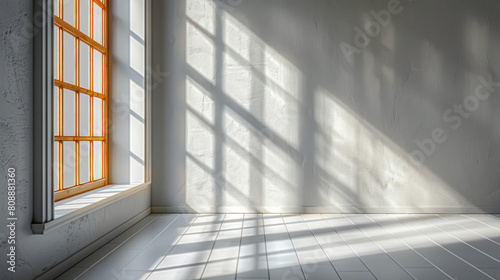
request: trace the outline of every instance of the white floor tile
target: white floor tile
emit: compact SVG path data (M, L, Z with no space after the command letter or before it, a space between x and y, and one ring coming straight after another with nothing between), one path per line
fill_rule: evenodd
M268 264L270 272L270 279L287 279L286 277L298 279L304 279L304 274L302 270L296 253L288 233L281 216L271 215L264 215L264 227L266 239L266 243L268 260Z
M238 266L237 271L238 279L243 278L268 278L267 256L265 240L262 217L260 214L256 215L249 214L245 214L243 228L241 245L240 248Z
M202 276L202 279L235 279L238 261L239 252L241 240L243 220L243 215L235 214L227 214L225 217L207 264Z
M355 271L359 272L364 271L368 271L368 269L359 258L331 226L319 213L314 215L304 215L304 219L311 230L324 250L329 259L337 271Z
M132 280L130 277L128 277L126 272L122 272L122 268L134 258L141 250L137 250L117 249L96 264L79 277L77 278L80 280L84 280L109 279Z
M174 246L188 228L191 223L196 217L198 215L190 214L183 214L174 221L164 230L148 245L124 268L124 270L141 271L152 271L163 259Z
M307 215L253 214L218 214L184 215L172 214L168 215L150 215L61 275L56 279L91 279L150 280L209 279L213 280L230 279L250 280L263 279L340 279L344 280L403 279L439 280L444 279L500 279L500 216L488 215L389 215L373 214L365 215L311 214Z
M401 240L404 241L428 260L443 271L452 278L479 279L491 279L465 262L461 260L451 253L438 246L427 238L402 223L406 220L411 219L410 215L386 215L385 217L379 216L370 216L390 232Z
M114 244L108 243L81 261L74 266L77 267L89 268L97 263L113 251L118 248L119 248L119 244Z
M154 220L160 216L162 216L159 214L151 214L146 217L128 229L112 240L108 243L114 243L121 244L130 238L137 233Z
M407 270L415 279L420 280L440 280L449 279L448 277L436 268L432 267L432 268L427 267L421 268L413 267L409 267L411 268L407 268Z
M409 247L399 240L393 237L384 229L364 215L346 215L347 218L353 223L366 235L374 242L382 248L390 256L404 268L411 267L430 267L430 268L434 267L433 265L419 255Z
M371 272L339 272L340 275L342 280L376 280L376 279Z
M346 218L342 215L324 215L324 216L333 228L336 228L339 234L350 246L372 273L375 276L380 279L395 279L399 280L406 279L412 279L412 277L394 260Z
M121 249L128 249L141 250L145 248L149 244L159 235L160 235L162 231L166 229L168 225L174 221L175 219L179 217L179 214L166 214L158 217L134 235L124 243L121 247Z

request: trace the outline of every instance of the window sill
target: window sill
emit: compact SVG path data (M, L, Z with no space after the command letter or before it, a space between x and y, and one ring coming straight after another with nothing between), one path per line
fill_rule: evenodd
M43 234L58 227L71 222L81 217L108 205L118 200L128 196L149 187L151 183L147 183L123 185L114 184L109 185L81 194L55 202L54 207L54 219L45 223L32 224L32 230L34 234Z

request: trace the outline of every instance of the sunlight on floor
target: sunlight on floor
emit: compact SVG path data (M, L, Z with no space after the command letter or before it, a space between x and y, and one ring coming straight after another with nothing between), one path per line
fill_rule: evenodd
M427 280L456 279L497 279L500 275L500 215L452 215L316 214L302 215L256 214L166 214L162 215L150 215L82 261L59 278L72 277L76 279L256 279L421 279Z

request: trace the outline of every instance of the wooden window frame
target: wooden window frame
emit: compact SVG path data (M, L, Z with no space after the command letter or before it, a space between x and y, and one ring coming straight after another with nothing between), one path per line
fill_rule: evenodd
M58 30L53 36L58 38L58 52L53 54L58 57L58 64L52 69L57 70L57 77L54 73L54 86L58 89L53 94L58 96L57 112L53 112L56 123L53 129L53 140L58 147L55 157L55 167L57 171L57 178L54 178L54 200L57 201L104 186L108 184L109 147L108 140L108 107L109 97L108 63L109 57L108 23L109 11L108 0L89 0L89 18L88 22L89 28L88 35L80 30L80 7L79 0L74 0L74 26L64 20L63 11L63 0L59 0L53 8L53 26ZM69 136L63 135L63 90L69 90L75 93L74 128L74 135ZM63 33L69 34L74 40L74 83L64 82L63 55ZM74 144L74 185L63 187L63 146L65 142ZM79 96L82 94L89 96L89 112L88 116L89 136L79 136ZM89 47L88 62L88 88L81 87L79 81L80 42L84 43ZM79 174L80 168L79 151L80 141L87 141L89 146L89 164L88 169L89 182L80 182ZM102 55L100 76L101 82L100 94L94 90L94 60L93 55L96 50ZM99 136L94 136L94 97L102 100L101 117L101 132ZM94 176L94 152L93 148L95 142L101 142L101 177ZM101 45L94 36L94 3L101 9Z
M71 213L61 215L56 208L54 185L54 170L56 166L54 154L54 137L55 133L54 116L54 96L57 92L54 89L54 0L33 0L33 20L25 34L33 39L33 94L32 104L33 108L32 151L32 188L33 194L31 227L33 234L46 234L60 227L77 220L106 206L116 202L145 187L150 188L151 182L151 103L152 75L150 75L151 68L151 1L145 1L145 30L146 34L145 43L146 50L145 59L145 146L145 182L137 185L132 189L98 202L87 205ZM109 17L117 7L112 7L113 3L108 1ZM111 108L118 102L110 98L107 105ZM114 160L114 154L125 155L120 149L114 149L112 155ZM80 90L84 93L84 89L69 88L74 91ZM119 47L111 44L111 49ZM111 178L109 184L116 180ZM112 22L116 20L112 18L108 19ZM59 272L51 275L59 275ZM109 27L113 30L111 23ZM111 118L116 117L110 114Z

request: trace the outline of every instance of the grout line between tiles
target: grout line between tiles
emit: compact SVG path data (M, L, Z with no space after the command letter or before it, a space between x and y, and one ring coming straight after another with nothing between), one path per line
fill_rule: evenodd
M160 261L152 270L149 275L145 278L147 280L156 269L167 256L170 251L175 247L182 238L187 231L191 226L192 223L199 217L199 214L197 214L195 218L190 224L189 226L187 226L183 233L180 236L175 243L166 253ZM179 214L182 215L184 214Z
M267 247L267 239L266 235L264 219L264 215L263 214L259 214L261 218L262 225L264 237L265 252L267 268L268 279L271 279L270 274L269 263L269 259Z
M447 234L456 239L465 245L471 248L488 257L494 260L499 263L500 263L500 260L488 254L473 246L467 242L449 232L444 230L439 227L421 219L418 217L415 218L417 219L424 222L429 225Z
M343 214L341 215L350 222L364 235L372 242L377 246L391 259L404 271L414 279L417 280L414 276L410 273L397 261L382 247L375 241L369 236L353 222L353 221Z
M109 255L115 251L125 243L137 234L144 229L159 217L160 216L155 216L152 220L139 229L125 240L119 244L117 246L107 253L101 258L96 262L94 262L91 266L87 268L77 276L76 276L75 280L79 278L83 275L88 271L99 263ZM88 257L106 245L110 243L113 239L109 242L108 242L88 256L86 258ZM135 225L134 223L129 229ZM119 234L115 239L116 238L121 235ZM122 234L126 231L127 230L125 230ZM140 222L140 221L136 223L136 224ZM146 216L144 219L147 218Z
M454 279L431 261L418 252L411 246L403 240L393 234L387 230L384 226L380 224L369 216L366 216L375 223L389 234L393 236L393 237L397 239L404 244L410 249L421 257L428 262L438 270L451 279Z
M393 219L397 221L401 224L410 229L418 233L433 243L437 245L444 250L467 264L484 275L491 279L495 279L489 275L484 272L472 264L462 258L449 250L445 248L440 244L434 241L427 236L414 229L403 223L396 218L394 217L390 217Z
M305 224L313 236L325 255L328 259L335 272L339 278L340 279L342 279L339 273L335 267L332 261L322 245L319 241L316 235L312 230L307 222L303 217L303 215L300 215Z
M500 229L496 227L494 227L484 222L472 217L468 215L462 215L460 216L466 217L470 219L485 225L497 231L500 231Z
M243 218L240 230L241 230L240 238L240 242L238 251L238 255L236 265L235 280L237 279L238 271L238 266L240 257L241 249L242 240L243 234L243 229L244 225L245 217L246 214L243 214Z
M206 262L201 274L200 279L204 278L203 277L203 275L210 260L210 258L212 254L216 243L219 235L219 232L218 230L214 240L212 247L212 248ZM224 215L222 220L219 226L219 230L222 226L226 217L226 214L222 214Z
M344 238L332 225L328 220L322 213L321 215L326 221L330 226L337 234L343 241L351 250L358 258L363 265L365 266L372 276L374 276L375 279L378 279L368 267L364 261L363 261L359 255Z
M498 245L500 245L500 242L495 241L473 230L463 226L456 222L452 220L450 220L440 215L436 215L440 218L455 224L475 234L480 236L485 239L494 243Z
M292 239L289 231L285 221L284 222L283 214L280 214L280 216L282 220L291 243L294 249L295 253L296 256L300 267L304 277L304 279L307 279L298 255L297 250L294 243Z

